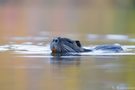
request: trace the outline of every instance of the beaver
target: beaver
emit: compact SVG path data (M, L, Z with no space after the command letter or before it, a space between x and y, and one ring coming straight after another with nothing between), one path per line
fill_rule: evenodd
M123 51L123 48L119 45L112 44L110 45L99 45L91 49L87 49L83 48L79 40L72 40L68 38L57 37L55 38L54 38L50 44L50 48L53 54L54 53L67 53L71 52L75 53L84 52L91 52L99 50L107 51L114 52L119 52Z

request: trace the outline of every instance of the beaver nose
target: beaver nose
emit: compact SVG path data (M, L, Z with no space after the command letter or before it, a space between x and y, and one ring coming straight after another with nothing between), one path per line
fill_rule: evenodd
M56 48L52 48L52 53L56 53L57 52Z

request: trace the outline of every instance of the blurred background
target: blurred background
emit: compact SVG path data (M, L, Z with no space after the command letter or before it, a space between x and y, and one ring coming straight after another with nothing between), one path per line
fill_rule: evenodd
M5 40L7 40L7 36L9 38L15 36L31 36L39 34L48 34L51 36L58 36L66 34L86 34L90 33L95 34L128 34L133 35L135 32L135 0L0 0L0 35L1 39L0 41Z
M50 50L48 42L54 37L59 36L63 36L68 37L74 39L79 39L85 46L94 44L95 41L96 44L111 43L119 43L125 45L135 44L135 0L0 0L0 90L91 90L135 90L135 64L134 55L126 55L126 54L119 56L93 56L95 55L61 58L51 56L49 50ZM135 53L135 46L131 46L130 52Z

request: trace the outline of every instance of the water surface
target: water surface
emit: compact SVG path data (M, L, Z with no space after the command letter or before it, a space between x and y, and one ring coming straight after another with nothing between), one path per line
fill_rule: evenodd
M4 43L0 45L0 90L135 90L135 59L134 61L135 55L135 47L133 43L134 43L134 38L129 38L128 36L124 35L100 35L90 34L85 36L87 37L81 40L82 43L83 41L83 46L86 48L92 48L96 45L103 44L105 43L101 42L103 40L107 43L119 43L121 44L123 49L124 49L124 52L118 53L110 53L96 52L82 53L78 55L72 56L52 56L51 53L49 46L49 41L50 43L51 38L40 38L34 37L34 41L33 38L23 37L12 37L6 44ZM90 43L90 40L94 40L92 41ZM101 40L100 42L99 37ZM20 41L22 42L17 42Z

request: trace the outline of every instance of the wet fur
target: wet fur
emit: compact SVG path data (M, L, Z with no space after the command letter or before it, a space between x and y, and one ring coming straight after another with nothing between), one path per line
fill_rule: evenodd
M81 45L80 41L76 40L72 40L67 38L56 37L58 38L54 38L50 44L50 49L53 50L51 49L55 48L57 52L55 53L66 53L73 52L77 53L82 52L90 52L94 51L101 50L109 52L119 52L123 51L122 47L119 45L110 44L112 45L99 45L92 49L86 49L81 47Z

